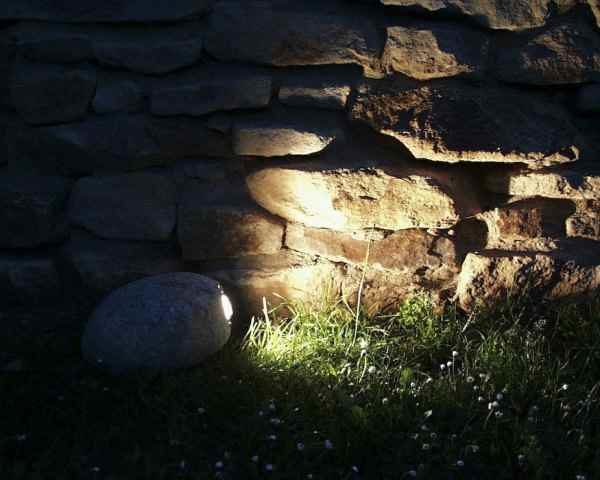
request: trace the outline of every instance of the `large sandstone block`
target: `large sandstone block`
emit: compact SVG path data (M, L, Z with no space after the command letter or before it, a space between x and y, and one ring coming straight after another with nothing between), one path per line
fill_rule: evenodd
M557 6L564 11L576 3L570 0L563 0L556 2L549 0L379 0L382 4L392 6L407 7L448 14L460 13L483 27L494 29L521 30L543 26L550 15Z
M577 131L568 119L567 113L559 106L540 99L531 94L526 94L512 90L495 88L481 88L449 82L415 86L412 82L392 81L373 81L360 87L351 108L350 118L366 123L379 132L397 139L416 157L441 162L492 162L525 163L534 168L556 164L572 162L578 159L583 142Z
M56 242L64 238L67 230L64 212L70 188L70 182L60 177L40 176L26 176L3 174L0 178L0 223L3 232L0 238L0 247L7 248L28 248Z
M82 23L161 22L184 20L204 15L211 7L213 0L154 0L150 3L140 0L115 0L104 4L100 4L93 0L67 0L59 2L49 2L45 0L5 0L0 5L0 20L40 20L54 22Z
M179 205L177 234L183 253L184 259L198 261L250 255L276 254L282 247L284 228L281 220L254 206L250 200L243 203L224 202L209 203L201 190L207 188L197 182L188 182Z
M14 70L11 87L12 102L19 113L27 123L37 125L44 124L63 123L81 119L85 116L94 95L96 84L96 74L94 69L90 67L70 67L41 65L23 62L18 62Z
M246 180L251 197L265 209L289 221L319 228L329 228L335 230L353 230L373 227L390 230L413 228L443 228L452 226L463 217L477 211L478 204L472 190L463 179L442 170L413 169L406 166L390 166L379 168L337 168L326 163L316 162L308 162L264 168L250 174Z
M570 22L550 27L546 30L508 39L499 43L496 49L496 74L500 79L508 82L541 85L555 85L587 82L600 78L600 35L586 22Z
M341 262L356 265L365 265L380 269L415 272L421 268L435 269L448 267L457 271L458 265L456 248L452 239L445 237L433 235L422 229L409 229L386 234L375 231L360 232L360 235L349 233L308 227L298 224L288 224L286 229L285 244L290 249L309 254L322 257L334 262Z
M103 83L103 85L99 81L92 104L94 111L98 114L103 114L123 112L132 113L142 111L144 99L143 91L136 82L126 80Z
M130 282L146 277L163 273L180 271L184 270L184 266L175 248L167 243L120 241L99 239L82 232L75 232L61 250L61 261L66 268L74 274L78 287L82 288L86 294L91 295L95 298L106 294Z
M570 251L559 254L490 252L472 253L467 255L460 274L457 290L457 301L464 310L472 310L478 305L492 305L503 300L509 295L521 295L528 289L532 295L549 300L573 299L596 295L600 286L600 266L597 261L599 257L597 251L585 261L579 259L578 251Z
M320 108L336 110L344 110L351 91L350 87L346 85L334 84L324 84L317 86L283 85L279 91L279 98L280 102L288 106Z
M320 152L338 139L343 138L343 131L335 122L327 121L327 117L319 117L315 115L290 115L285 116L277 115L262 115L252 116L236 121L233 128L233 150L236 155L271 157L291 155L308 155Z
M419 80L424 80L468 74L481 75L485 67L489 45L489 41L485 35L480 32L465 28L456 23L443 23L407 22L403 25L392 26L387 28L387 39L383 53L382 62L383 67L391 73L400 73Z
M551 198L558 198L579 200L580 199L600 199L600 175L592 173L587 175L578 171L572 170L539 172L523 171L508 171L491 171L484 178L485 187L493 192L517 196L539 196Z
M51 257L40 255L12 255L2 254L0 258L0 292L3 306L10 304L30 305L56 302L62 292L62 286L61 279L54 261Z
M600 239L600 200L580 200L576 202L576 209L574 213L566 219L566 232L568 237L576 237L599 241Z
M367 74L374 72L381 51L379 35L375 27L368 19L343 15L333 15L320 12L312 13L281 12L276 9L257 3L246 3L238 1L219 2L210 18L210 26L206 38L206 50L213 56L222 61L236 61L278 66L320 65L337 64L356 64L362 66Z
M165 116L174 115L190 115L199 116L220 110L253 109L263 108L269 106L272 89L270 76L240 70L236 71L229 70L211 71L210 78L201 78L173 86L156 87L151 96L151 112L155 115Z
M99 367L110 369L113 373L122 373L143 368L166 369L190 367L199 363L222 348L229 339L231 331L230 312L225 310L223 292L218 283L209 278L192 273L178 272L146 278L127 285L110 294L96 309L87 324L82 339L82 354L89 362Z
M175 227L176 221L176 192L174 184L164 176L156 174L140 172L123 175L108 175L82 178L75 184L69 202L69 220L74 224L84 228L103 238L133 240L161 241L169 239Z

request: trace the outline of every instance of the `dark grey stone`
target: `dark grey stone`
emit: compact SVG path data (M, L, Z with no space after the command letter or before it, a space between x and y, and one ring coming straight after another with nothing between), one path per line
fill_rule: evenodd
M179 257L178 252L170 245L166 243L121 241L99 239L83 232L76 231L72 234L70 240L61 248L61 258L65 269L73 273L77 281L77 285L90 297L96 298L105 294L130 282L146 277L163 273L178 271L183 268L183 263Z
M94 68L80 67L53 66L24 62L18 62L15 67L11 87L12 101L18 112L27 123L35 125L63 123L81 119L85 116L94 95L96 87L96 74Z
M14 255L2 254L0 258L0 293L3 305L16 305L47 304L56 302L61 293L61 279L54 261L51 257L40 255Z
M59 241L65 237L66 231L66 222L64 212L71 182L59 177L33 176L24 176L4 174L0 176L0 223L3 233L0 237L0 247L7 248L28 248Z
M124 22L154 22L183 20L202 16L208 12L214 0L154 0L150 2L143 0L112 0L108 2L100 3L94 0L64 0L60 1L34 0L4 0L0 5L0 20L39 20L55 22L84 23L111 22L115 23Z
M136 82L124 80L102 85L99 84L92 104L95 113L102 114L124 112L139 112L143 107L143 93L140 87Z
M168 369L189 367L200 363L209 356L219 351L228 341L231 331L230 321L224 310L222 289L216 281L198 274L178 272L151 277L129 284L110 294L95 310L86 327L82 340L82 351L85 358L91 363L117 373L140 369Z
M176 193L174 184L164 176L151 173L140 172L121 175L106 175L81 178L75 185L69 200L69 221L86 229L103 238L133 240L161 241L169 239L176 223Z

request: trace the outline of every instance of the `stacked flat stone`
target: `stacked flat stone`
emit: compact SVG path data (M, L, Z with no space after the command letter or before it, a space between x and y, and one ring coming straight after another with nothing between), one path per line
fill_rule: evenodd
M132 281L157 274L184 270L205 273L234 290L247 314L262 309L262 297L316 300L324 288L356 302L359 284L364 281L362 304L373 309L386 308L423 288L439 299L457 298L463 308L472 310L478 301L493 302L530 284L545 299L579 298L594 294L600 284L600 136L596 128L600 109L600 12L596 0L378 0L364 1L217 0L115 1L104 7L86 1L4 0L0 6L0 218L4 227L0 260L0 286L15 302L52 301L52 293L74 283L96 299Z

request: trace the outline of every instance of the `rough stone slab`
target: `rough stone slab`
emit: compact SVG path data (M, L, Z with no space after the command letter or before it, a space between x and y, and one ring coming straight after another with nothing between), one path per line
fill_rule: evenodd
M370 315L388 312L397 312L397 307L404 301L419 294L426 294L435 304L441 304L451 296L455 287L457 273L456 269L444 266L440 269L430 270L424 267L422 271L415 273L410 271L382 270L368 267L365 272L362 267L348 265L342 268L340 291L342 296L351 308L356 308L358 304L359 292L360 290L360 306Z
M332 84L317 87L295 86L289 86L285 85L280 88L279 95L280 102L286 105L300 107L308 107L329 109L336 110L344 110L351 91L350 87L346 85L338 85Z
M364 265L366 261L370 267L392 270L408 270L415 271L422 268L437 269L444 266L458 268L456 248L452 240L448 238L429 234L426 230L416 229L411 229L395 232L380 239L359 239L349 233L342 233L324 229L316 229L297 224L288 224L286 231L285 243L288 248L301 252L325 258L334 262L342 262L357 265Z
M393 81L373 81L360 87L356 98L351 107L350 119L366 122L375 130L398 140L416 157L441 162L491 162L524 163L534 168L576 161L583 146L583 140L568 119L568 114L563 108L544 99L512 90L491 87L486 89L450 82L445 82L421 86L397 80Z
M338 64L356 64L362 66L367 74L377 75L376 69L381 49L379 35L375 27L368 19L343 15L333 15L325 13L312 13L281 12L268 6L234 1L219 2L210 18L210 26L206 38L206 50L211 55L222 61L236 61L278 66L325 65Z
M492 29L521 30L543 26L553 10L556 2L548 0L412 0L379 0L382 4L390 6L408 7L415 9L451 14L459 13L471 19L475 22L484 27ZM575 2L567 0L559 2L560 8L564 10L572 6Z
M18 62L14 70L11 88L12 101L18 112L26 122L34 125L62 123L78 120L84 117L93 98L96 87L96 74L94 68L54 66L22 62Z
M600 35L586 21L566 23L550 27L542 32L535 32L531 34L509 38L505 41L499 43L496 49L496 57L495 68L497 77L506 82L540 85L554 85L582 83L600 79Z
M169 240L176 223L176 193L174 184L162 175L140 172L128 174L85 177L78 180L73 189L69 202L69 220L74 224L84 228L103 238L114 239L155 241Z
M148 131L150 135L157 143L162 156L169 159L176 159L203 156L222 157L229 158L233 155L230 136L210 128L203 120L183 117L174 117L172 118L154 118L149 121Z
M490 42L485 35L477 31L465 28L457 23L408 22L404 25L391 26L387 28L387 39L382 58L382 65L389 73L400 73L419 80L423 80L469 74L481 75L484 69Z
M0 248L28 248L56 242L63 239L66 233L66 226L64 211L71 183L61 177L25 176L2 174L0 178L0 223L3 233L0 237Z
M94 0L67 0L59 2L49 2L45 0L4 0L0 6L0 20L39 20L53 22L86 23L161 22L168 22L196 18L207 13L212 5L214 0L155 0L151 3L141 0L116 0L102 4L100 4Z
M279 254L273 255L246 257L223 264L207 265L202 269L202 273L219 281L226 288L230 289L237 304L245 316L260 315L263 309L263 297L272 306L280 305L283 299L290 301L298 301L308 304L318 304L323 298L325 292L330 292L336 299L340 283L340 272L337 266L328 262L317 262L312 259L288 252L282 250Z
M529 288L532 294L549 300L574 299L595 295L600 285L600 266L594 263L600 256L590 257L593 263L578 261L576 252L564 252L562 256L555 254L514 254L503 252L482 252L468 254L463 265L457 288L457 297L460 307L468 311L473 310L478 304L491 305L502 301L510 294L521 294Z
M62 288L61 279L54 261L51 257L39 255L13 255L1 254L0 259L0 293L2 297L4 306L12 304L25 305L54 303L60 297Z
M93 109L97 114L102 114L124 112L132 113L141 111L143 107L144 98L142 89L136 82L124 80L103 84L99 83L92 103Z
M343 137L343 132L335 122L327 122L325 117L301 115L293 115L279 116L270 114L253 116L235 121L233 129L233 148L236 155L271 157L291 155L308 155L320 152L338 139Z
M239 71L237 75L231 76L224 72L228 76L215 75L211 78L172 87L156 88L153 92L151 98L151 112L155 115L163 116L182 115L188 115L199 116L220 110L253 109L263 108L269 106L271 95L271 78L265 75L245 74Z
M574 210L572 202L563 200L537 197L522 199L516 198L504 206L483 213L477 216L487 225L487 242L485 248L512 251L553 251L559 247L557 240L565 236L565 222Z
M575 237L598 241L600 241L600 200L581 200L576 202L576 211L566 219L566 232L568 237Z
M284 231L283 223L279 219L260 209L252 206L251 201L241 204L207 204L202 193L197 190L203 188L202 184L195 182L188 184L180 202L178 212L178 239L182 249L184 259L197 261L251 255L276 254L282 247Z
M152 27L135 25L120 26L110 25L81 25L33 22L22 22L13 28L13 35L25 57L35 61L51 63L69 63L94 60L107 67L124 69L145 74L163 74L193 65L201 58L203 46L203 26L197 22L188 22L180 24L164 26L154 25Z
M139 115L107 114L78 123L44 127L35 129L17 125L9 132L10 160L15 163L14 170L72 175L84 175L96 172L125 172L167 164L178 159L202 156L228 157L232 155L229 137L206 127L203 121L184 117L158 119Z
M86 175L98 170L127 171L164 163L160 157L160 152L155 142L146 132L146 118L139 116L119 116L107 115L101 118L92 118L80 123L33 128L15 123L8 133L9 157L9 167L12 171L51 175Z
M390 166L383 168L337 168L322 162L306 162L265 168L250 174L246 180L251 197L265 209L289 221L319 228L329 228L335 230L353 230L373 227L390 230L413 228L444 228L454 225L464 215L470 215L479 209L474 193L468 189L461 178L442 171L412 169L406 166Z
M538 172L524 171L520 172L500 171L491 172L485 176L484 181L486 188L493 192L517 196L538 196L550 198L559 198L579 200L584 199L600 199L600 175L591 174L587 175L574 171L567 171L557 172Z
M168 369L189 367L197 364L218 351L227 343L231 332L231 323L223 308L222 289L214 280L194 273L177 272L146 278L127 285L113 292L96 308L86 326L82 339L82 351L84 358L96 366L110 369L114 374L143 369Z
M102 240L81 232L75 232L61 250L61 258L64 265L76 276L77 284L86 294L98 297L135 280L162 273L181 271L186 270L175 248L168 244L161 243Z

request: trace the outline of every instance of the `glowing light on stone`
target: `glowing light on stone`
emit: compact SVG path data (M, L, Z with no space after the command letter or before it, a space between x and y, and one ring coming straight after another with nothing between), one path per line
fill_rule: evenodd
M223 294L221 294L221 303L226 320L230 321L233 315L233 307L231 302L227 295Z

